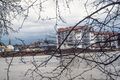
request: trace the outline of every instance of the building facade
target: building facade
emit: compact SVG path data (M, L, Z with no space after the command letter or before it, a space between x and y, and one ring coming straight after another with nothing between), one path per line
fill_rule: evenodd
M74 47L81 48L88 48L93 49L102 48L100 47L105 48L119 48L120 44L119 46L120 42L119 40L120 36L119 38L119 33L115 32L101 32L103 31L99 32L93 30L95 29L93 27L85 26L78 26L74 28L71 33L61 46L61 49L76 48ZM73 27L68 27L66 28L60 28L58 29L57 42L57 47L60 46L60 45L69 33L69 32L72 28Z

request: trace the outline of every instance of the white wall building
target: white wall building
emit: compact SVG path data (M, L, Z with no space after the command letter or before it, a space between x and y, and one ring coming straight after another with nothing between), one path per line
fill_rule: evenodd
M93 28L94 27L84 26L78 26L75 28L74 29L68 37L66 41L65 39L65 42L62 44L61 49L65 49L77 47L78 48L89 48L91 49L100 48L100 46L107 48L114 47L114 48L118 48L119 47L119 43L118 36L119 38L118 34L120 33L113 32L115 33L111 32L95 32ZM58 33L57 38L58 36L57 41L57 47L59 46L68 34L69 32L72 28L73 27L68 27L66 28L60 28L58 29Z

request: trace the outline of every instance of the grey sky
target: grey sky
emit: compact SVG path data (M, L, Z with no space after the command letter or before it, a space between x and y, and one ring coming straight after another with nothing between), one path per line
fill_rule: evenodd
M55 26L55 21L56 21L55 19L43 21L42 20L38 20L39 14L39 8L38 6L34 6L29 9L29 16L25 21L23 26L20 30L19 33L11 33L10 37L13 39L16 37L22 38L28 40L26 39L31 39L32 41L32 38L39 39L43 37L45 37L45 35L47 35L51 33L55 33L54 24ZM58 0L60 1L59 3L59 7L60 15L66 23L61 22L60 20L58 23L58 28L61 27L72 26L87 15L85 9L84 4L86 0L82 1L84 0L74 0L69 3L69 7L71 8L67 8L67 7L64 1L62 0ZM55 4L55 0L48 0L48 1L43 4L42 3L43 7L42 12L40 13L42 18L44 19L51 18L55 18L56 15L55 11L56 13ZM16 30L21 26L23 19L23 17L22 16L18 16L15 20L12 21L13 25L12 25L15 30ZM36 0L22 0L21 2L22 6L27 7L30 5L32 5L30 4ZM91 13L93 9L91 8L93 7L88 6L88 10L90 10L89 13ZM37 5L39 2L39 0L38 1L35 5ZM40 0L43 1L45 0Z

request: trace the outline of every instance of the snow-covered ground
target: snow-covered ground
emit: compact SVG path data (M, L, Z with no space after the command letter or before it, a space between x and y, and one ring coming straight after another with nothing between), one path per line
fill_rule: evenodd
M25 76L25 72L26 73L28 69L30 69L34 68L33 64L31 63L35 61L34 60L35 60L37 64L39 64L48 58L50 56L35 56L33 60L33 58L32 56L27 56L29 57L21 57L23 58L19 57L14 57L13 59L12 66L11 64L9 75L10 73L9 77L10 75L10 80L31 80L29 78L31 77L29 76ZM0 80L6 80L7 74L7 70L9 63L12 58L0 58ZM49 67L49 69L53 67L54 67L54 65L56 64L59 62L55 59L52 59L48 65ZM53 66L52 63L53 64L54 64Z
M45 55L43 56L39 56L31 57L33 56L21 57L23 58L19 57L14 57L13 60L12 65L10 67L9 77L10 79L8 80L39 80L40 78L41 77L34 74L31 74L32 71L29 70L34 70L35 68L35 64L39 65L40 64L44 61L48 59L49 58L51 57L49 55ZM100 66L98 66L94 68L95 64L95 63L86 62L85 60L76 59L72 62L71 66L72 66L74 67L70 67L70 71L68 68L68 71L64 72L62 78L61 76L61 80L70 80L68 79L72 78L76 80L82 80L86 79L87 80L104 80L106 78L105 74L104 74L99 70ZM12 58L0 58L0 80L7 80L7 70L9 63L10 62ZM39 67L39 69L41 72L42 73L49 72L56 68L56 67L61 64L60 63L59 59L55 57L53 57L46 66L43 66ZM107 67L106 66L106 70L111 70L112 68L116 68L116 69L118 72L119 75L120 65L120 59L118 59L118 60L114 62L114 67L111 65ZM88 64L94 65L92 67L88 66ZM120 80L120 78L116 78L116 80ZM118 52L116 56L120 54ZM76 77L74 76L80 76L78 77L74 78ZM106 57L102 57L103 59ZM42 80L46 80L48 79L44 79ZM32 63L37 62L34 64ZM53 79L56 80L58 79ZM69 63L69 60L68 61ZM69 75L66 75L67 74Z

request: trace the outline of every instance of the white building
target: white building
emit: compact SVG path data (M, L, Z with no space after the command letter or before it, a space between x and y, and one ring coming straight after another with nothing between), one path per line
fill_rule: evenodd
M8 51L14 51L14 49L13 45L8 45L6 49Z
M103 48L108 48L112 47L117 48L119 47L119 43L118 36L119 38L118 34L120 33L113 32L115 33L111 32L95 32L93 28L94 27L84 26L78 26L75 28L74 29L68 37L66 41L65 39L65 42L62 44L61 49L65 49L77 47L78 48L92 48L90 49L100 48L100 46L105 47ZM60 28L58 29L58 33L57 38L58 36L57 41L57 45L58 43L57 47L59 46L68 34L69 32L72 28L73 27L68 27L66 28Z

